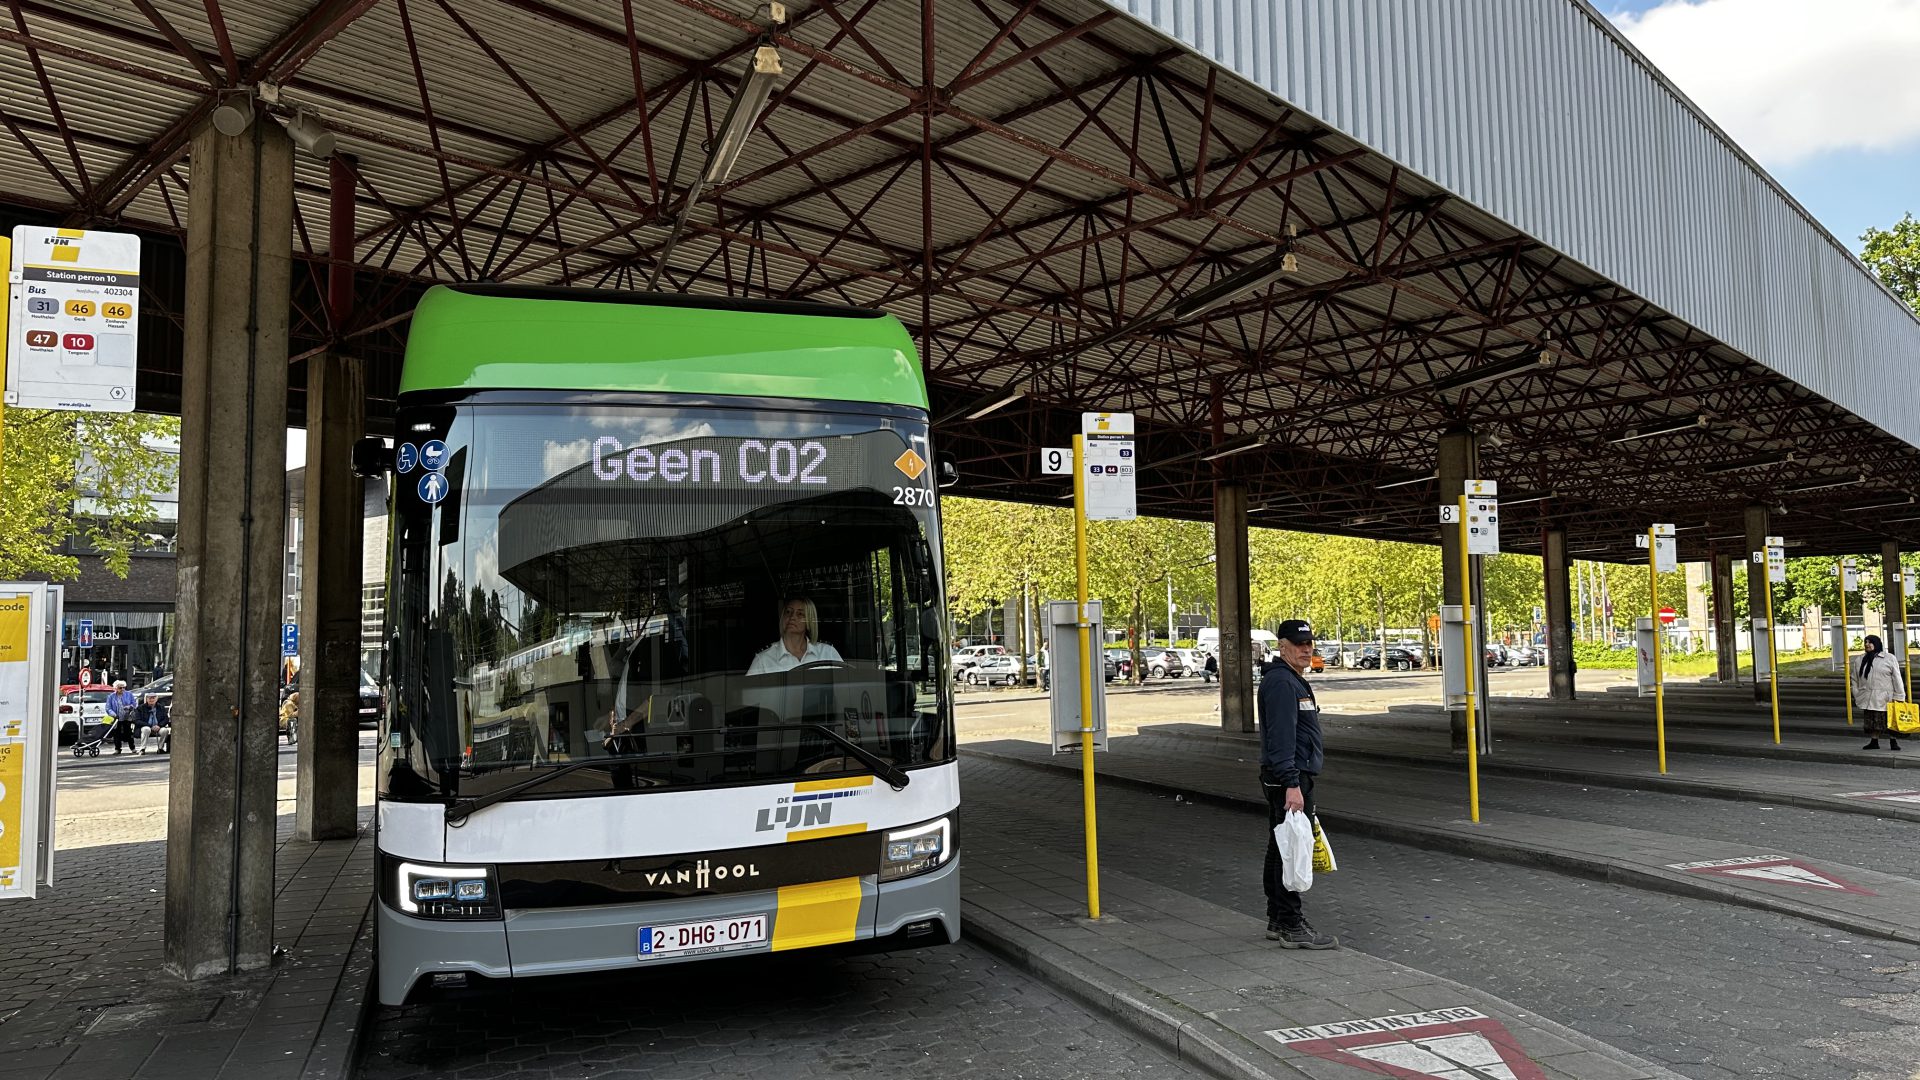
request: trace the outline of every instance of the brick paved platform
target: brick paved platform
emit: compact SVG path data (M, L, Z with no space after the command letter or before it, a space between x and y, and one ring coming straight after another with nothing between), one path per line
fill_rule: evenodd
M292 817L283 815L276 857L276 940L286 951L272 971L188 985L161 970L165 876L163 841L102 845L58 852L55 886L36 900L9 902L0 912L7 947L0 954L0 1080L315 1080L345 1076L372 971L369 907L372 894L371 827L365 819L358 839L302 844L287 839Z
M1500 1076L1539 1080L1673 1080L1680 1075L1463 985L1350 950L1289 952L1264 939L1261 920L1119 872L1102 871L1102 918L1087 920L1079 854L1023 843L1010 830L975 834L966 841L969 870L963 887L968 935L1171 1048L1184 1060L1236 1078L1311 1077L1317 1080L1358 1080L1385 1075ZM1389 1071L1382 1063L1416 1071Z
M1316 793L1320 816L1331 829L1773 911L1876 938L1920 943L1920 880L1782 848L1757 821L1748 839L1685 834L1686 822L1647 819L1645 829L1517 811L1496 805L1496 790L1483 784L1482 823L1467 820L1465 777L1421 769L1354 769L1325 772ZM1265 800L1258 790L1251 741L1239 755L1203 740L1152 734L1112 739L1112 751L1097 758L1101 777L1156 791L1196 796L1265 814ZM983 758L1077 773L1078 763L1054 757L1043 743L1006 739L967 745L963 752Z

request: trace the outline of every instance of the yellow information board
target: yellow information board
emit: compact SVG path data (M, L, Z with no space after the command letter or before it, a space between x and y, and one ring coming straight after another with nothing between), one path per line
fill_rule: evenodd
M54 730L51 711L56 674L51 663L58 650L53 636L54 618L60 595L56 587L30 583L0 583L0 899L34 897L41 885L50 882L52 844L50 826Z

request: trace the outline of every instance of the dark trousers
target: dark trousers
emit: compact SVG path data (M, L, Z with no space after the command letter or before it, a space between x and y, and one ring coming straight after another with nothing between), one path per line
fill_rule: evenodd
M113 725L111 741L116 752L120 751L123 746L127 749L135 749L137 744L133 726L129 720L111 721Z
M1262 783L1269 807L1269 814L1263 875L1269 920L1285 927L1297 927L1304 922L1301 894L1286 889L1282 883L1283 862L1272 830L1284 819L1286 788L1275 783L1269 783L1263 776ZM1313 815L1315 807L1313 796L1314 775L1302 773L1300 777L1300 786L1307 814Z
M1884 737L1891 738L1897 741L1897 734L1890 730L1888 719L1888 713L1884 710L1866 710L1862 710L1865 733L1871 739L1878 739Z

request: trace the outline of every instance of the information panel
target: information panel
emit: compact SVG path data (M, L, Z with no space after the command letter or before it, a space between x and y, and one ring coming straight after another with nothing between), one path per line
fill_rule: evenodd
M0 583L0 899L34 896L49 879L52 840L50 826L54 730L51 709L54 646L50 588L36 583Z
M9 274L6 404L27 408L127 412L134 408L139 307L140 238L131 234L21 225L14 228Z
M1086 472L1085 491L1087 520L1134 520L1137 516L1135 490L1137 457L1134 439L1134 418L1132 413L1083 413L1083 459Z

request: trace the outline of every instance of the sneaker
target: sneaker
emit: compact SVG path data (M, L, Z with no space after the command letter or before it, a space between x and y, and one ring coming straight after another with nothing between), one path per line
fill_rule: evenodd
M1282 925L1276 920L1270 918L1267 923L1266 934L1267 939L1272 940L1280 940L1282 936L1283 930Z
M1869 741L1861 748L1864 750L1875 750L1879 749L1879 739L1874 739Z
M1268 936L1278 941L1283 949L1327 950L1337 948L1338 944L1337 938L1317 931L1303 922L1299 927L1280 927L1277 932L1270 931Z

